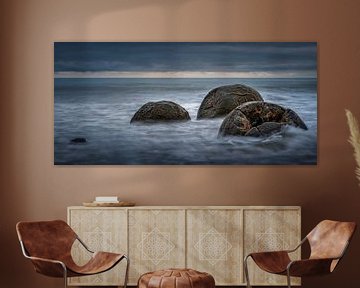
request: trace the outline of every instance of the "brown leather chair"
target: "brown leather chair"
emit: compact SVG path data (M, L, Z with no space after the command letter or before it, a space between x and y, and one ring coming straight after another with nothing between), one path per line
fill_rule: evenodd
M27 222L21 222L17 223L16 228L22 251L25 257L31 260L36 272L40 273L47 276L54 277L64 278L64 284L67 288L67 277L71 277L86 276L101 273L111 269L123 259L126 259L127 263L124 284L124 288L127 286L129 260L126 255L106 252L94 252L89 249L67 223L61 220L55 220L53 221ZM84 266L78 266L74 261L71 255L71 249L73 244L77 239L84 247L88 251L92 254L91 258Z
M328 220L324 220L317 225L301 242L297 247L291 250L251 253L244 258L244 269L247 287L251 287L249 277L247 263L248 258L251 257L258 266L263 270L270 273L282 275L286 275L287 279L288 287L291 288L290 276L299 277L321 275L328 274L334 271L335 268L343 256L356 229L356 223L352 222L341 222ZM309 259L305 259L292 261L288 255L296 250L307 241L309 243L311 251Z

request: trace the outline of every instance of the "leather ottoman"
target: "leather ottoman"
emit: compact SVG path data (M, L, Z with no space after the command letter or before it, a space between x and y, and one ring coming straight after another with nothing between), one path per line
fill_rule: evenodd
M189 269L165 269L167 270L162 270L151 272L146 273L141 276L138 281L138 288L215 288L215 281L212 275L204 272L200 272L195 270Z

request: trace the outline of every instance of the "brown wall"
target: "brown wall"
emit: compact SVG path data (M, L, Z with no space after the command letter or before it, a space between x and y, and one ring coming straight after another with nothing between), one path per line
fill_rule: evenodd
M360 1L314 0L304 1L251 0L247 1L211 0L142 0L8 0L0 2L1 60L0 101L0 166L1 234L0 287L62 287L62 281L43 277L32 272L31 266L21 256L15 233L15 223L20 220L66 218L66 206L79 204L101 194L118 194L124 199L136 201L139 205L301 205L303 209L303 234L320 220L325 218L360 221L360 190L354 176L355 165L350 146L347 142L348 132L343 108L350 108L360 119L360 16ZM54 167L53 162L53 41L318 41L319 105L318 166L120 166ZM356 235L348 253L334 275L328 277L303 280L304 287L358 287L358 264L356 259L360 257L360 236Z

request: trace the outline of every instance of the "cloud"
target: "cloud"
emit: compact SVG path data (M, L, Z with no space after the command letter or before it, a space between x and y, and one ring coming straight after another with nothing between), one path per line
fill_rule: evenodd
M317 65L316 60L316 43L310 42L219 42L209 43L195 42L191 43L185 42L146 42L142 43L134 42L55 42L55 71L100 72L105 71L142 72L173 71L200 71L239 72L284 72L313 70L315 74Z

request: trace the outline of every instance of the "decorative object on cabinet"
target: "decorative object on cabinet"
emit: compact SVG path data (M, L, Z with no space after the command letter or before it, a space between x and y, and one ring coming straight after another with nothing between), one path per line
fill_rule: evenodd
M288 287L291 288L291 280L290 276L300 277L329 274L333 272L339 262L345 253L351 239L356 228L355 222L341 222L328 220L324 220L317 225L293 250L287 250L249 253L244 260L244 270L247 283L247 287L251 288L249 277L247 261L250 256L258 266L263 270L270 273L287 276ZM297 260L292 261L288 254L294 252L302 246L307 240L311 249L311 253L309 259Z
M31 260L36 272L48 276L53 277L64 278L64 287L67 288L68 277L88 276L104 272L110 270L122 260L127 260L124 284L124 288L127 286L129 258L124 254L120 254L107 252L92 252L65 221L59 220L53 221L25 222L17 223L16 228L22 251L24 256ZM71 254L71 249L75 241L78 242L91 256L85 265L78 265L74 260Z
M317 165L317 42L54 42L54 165L61 165L250 165Z
M138 283L137 288L215 288L215 281L212 275L204 272L200 272L192 269L167 269L163 270L145 273L139 279Z
M131 259L131 265L129 269L129 285L136 285L140 276L146 272L172 268L189 268L199 271L205 271L214 276L217 285L226 286L246 285L243 273L243 256L252 251L260 251L272 249L289 249L297 244L301 239L301 208L297 206L146 206L124 207L86 207L78 206L68 208L68 223L80 236L98 249L105 249L109 251L124 251ZM71 285L84 285L88 286L97 285L117 285L115 275L122 275L122 263L110 271L95 276L76 278L70 278ZM258 285L285 285L287 280L282 277L275 275L267 275L261 270L254 267L250 274L252 282ZM80 248L74 245L72 252L76 261L83 262L86 256ZM294 279L294 284L300 284L300 279ZM300 258L300 249L295 255Z
M119 201L118 203L110 202L102 202L104 203L96 202L98 203L92 202L85 202L84 201L83 206L88 207L130 207L135 206L135 203L133 202Z

